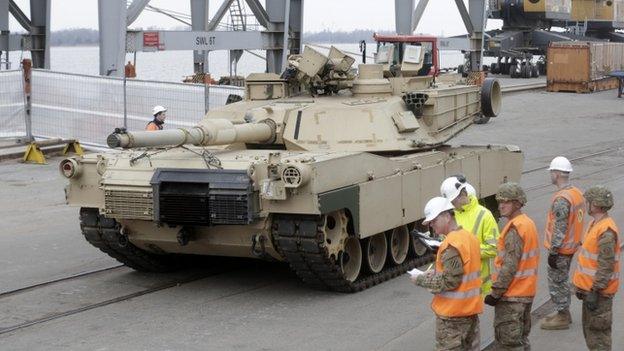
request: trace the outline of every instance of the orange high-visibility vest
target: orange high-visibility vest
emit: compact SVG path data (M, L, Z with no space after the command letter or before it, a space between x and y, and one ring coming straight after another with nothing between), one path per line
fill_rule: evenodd
M159 125L152 121L150 121L146 126L146 131L156 131L161 130L163 129L162 125Z
M560 254L573 255L580 245L581 237L584 226L584 217L586 205L581 191L575 187L559 190L552 198L552 203L559 197L566 199L571 205L567 228L562 245L558 251ZM549 211L546 224L544 243L545 248L550 250L553 231L555 220L555 216L551 209Z
M591 291L594 282L594 278L598 267L598 260L599 246L598 244L600 237L605 231L610 230L614 232L616 236L615 255L615 261L613 269L613 274L606 288L599 293L606 295L612 295L617 292L619 284L619 273L620 269L619 262L620 249L619 240L618 229L611 217L606 217L595 223L592 221L585 236L584 242L578 256L578 265L573 277L573 284L578 288L587 291Z
M495 269L493 276L493 280L495 283L498 277L498 273L502 267L505 251L505 239L507 234L512 227L515 228L518 234L523 239L523 250L521 258L519 262L516 274L503 295L505 297L534 297L536 293L537 283L537 276L540 250L538 243L538 235L535 223L525 214L520 214L509 221L503 229L499 238L497 246L498 253L494 261Z
M481 263L479 242L474 235L464 229L460 229L449 233L441 244L439 248L435 264L436 272L441 272L443 269L441 256L443 252L449 245L455 248L459 252L463 265L464 272L461 283L457 289L449 291L445 291L435 294L432 303L432 309L437 315L447 317L462 317L475 315L481 313L483 309L483 300L481 296L481 280L480 273Z

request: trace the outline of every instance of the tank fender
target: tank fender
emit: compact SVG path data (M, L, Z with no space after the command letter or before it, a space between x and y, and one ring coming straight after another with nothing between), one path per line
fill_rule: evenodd
M354 233L359 233L359 185L353 185L321 193L318 196L320 210L321 214L326 214L336 210L345 209L350 213L351 217L350 223L352 223Z

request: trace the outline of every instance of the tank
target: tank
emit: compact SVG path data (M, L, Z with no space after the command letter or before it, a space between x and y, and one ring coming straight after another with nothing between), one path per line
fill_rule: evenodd
M160 272L179 268L184 255L245 257L286 262L304 282L315 288L347 292L358 291L392 278L433 258L433 251L420 240L423 206L429 198L439 195L439 185L446 176L464 174L485 204L495 209L494 195L499 184L520 179L523 155L515 145L450 146L447 142L479 118L497 116L502 103L499 82L486 78L481 87L457 82L440 84L431 76L404 77L400 74L385 79L382 65L368 64L353 70L354 59L333 48L327 57L307 46L301 55L291 57L284 74L251 74L247 79L244 100L209 111L194 128L146 132L118 129L106 139L112 151L68 158L60 162L60 171L69 181L65 191L68 205L80 207L81 230L88 242L123 263L137 270Z

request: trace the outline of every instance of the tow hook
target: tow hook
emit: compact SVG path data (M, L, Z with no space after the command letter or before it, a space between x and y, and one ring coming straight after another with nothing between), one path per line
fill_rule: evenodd
M176 237L178 242L180 246L186 246L190 240L191 238L191 233L184 227L177 233Z
M267 256L265 247L266 237L261 234L257 234L252 236L252 243L251 250L253 255L260 258L264 258Z

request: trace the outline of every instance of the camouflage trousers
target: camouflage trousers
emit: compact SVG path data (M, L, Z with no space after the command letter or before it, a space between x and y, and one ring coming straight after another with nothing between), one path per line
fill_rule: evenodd
M530 345L528 337L531 329L531 309L532 303L528 303L504 301L499 301L495 307L494 325L495 335L495 350L508 350L519 351L530 350Z
M597 309L591 312L587 307L585 302L583 302L582 315L582 319L583 331L587 347L591 351L610 351L612 342L611 336L612 324L612 313L613 299L609 297L599 296L598 301Z
M554 304L556 311L563 311L569 309L571 298L571 292L569 282L569 272L571 263L573 256L571 255L559 255L557 259L557 269L554 269L547 265L548 285L550 297Z
M476 351L480 350L480 341L479 320L478 315L467 317L445 318L436 317L436 351Z

